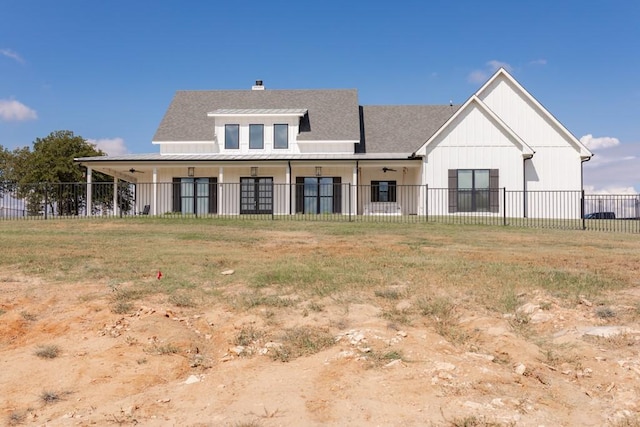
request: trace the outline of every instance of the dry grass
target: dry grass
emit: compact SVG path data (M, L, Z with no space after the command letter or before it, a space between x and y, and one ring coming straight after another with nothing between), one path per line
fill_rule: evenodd
M371 223L342 223L156 218L135 221L127 219L87 220L78 228L78 221L62 220L0 223L0 268L9 267L54 283L89 281L111 283L111 311L120 314L131 313L136 300L157 294L178 308L187 310L199 307L214 299L226 301L237 311L256 309L266 318L275 322L281 311L301 308L302 316L323 310L323 305L314 301L330 298L347 306L355 301L383 306L383 316L396 325L413 324L422 316L441 334L454 342L465 342L465 331L457 326L457 306L503 314L512 312L532 290L543 290L561 304L572 305L581 297L592 298L612 290L636 286L638 272L630 267L628 253L640 253L640 242L635 235L464 225ZM394 307L400 298L412 300L413 309L398 309ZM595 315L609 320L616 313L604 306ZM526 332L527 322L517 318L513 328ZM22 313L23 320L36 321L33 313ZM229 292L229 288L239 283L245 286L239 291ZM219 275L224 269L235 269L234 275ZM156 278L157 270L164 272L161 281Z
M46 345L44 346L39 346L36 350L34 354L40 358L49 359L53 359L57 357L60 353L60 348L56 345Z

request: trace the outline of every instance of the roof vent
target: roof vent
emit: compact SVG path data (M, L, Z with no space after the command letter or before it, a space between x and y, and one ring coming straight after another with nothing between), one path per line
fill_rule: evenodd
M252 90L264 90L263 81L261 80L256 80L255 84L256 85L252 86Z

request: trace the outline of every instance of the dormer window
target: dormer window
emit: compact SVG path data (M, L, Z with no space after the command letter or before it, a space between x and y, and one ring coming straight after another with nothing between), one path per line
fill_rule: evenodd
M249 149L264 149L264 124L249 124Z
M274 124L274 149L288 149L288 124Z
M226 124L225 127L225 149L239 149L239 124Z

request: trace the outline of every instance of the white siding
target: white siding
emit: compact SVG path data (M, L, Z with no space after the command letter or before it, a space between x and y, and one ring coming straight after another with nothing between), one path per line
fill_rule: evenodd
M507 125L535 151L531 167L527 171L528 188L532 190L581 190L581 161L579 151L561 129L557 126L523 94L509 82L507 78L503 77L497 79L489 86L479 96L491 110L499 116Z
M220 152L218 145L212 141L204 143L200 142L194 143L186 142L164 143L160 143L160 154L214 154Z

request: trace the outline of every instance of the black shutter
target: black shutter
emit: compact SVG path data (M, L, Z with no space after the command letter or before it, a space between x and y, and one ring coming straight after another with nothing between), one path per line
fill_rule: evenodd
M341 178L339 177L333 177L333 213L341 213L341 207L342 197L341 195L342 191Z
M397 202L396 195L396 190L397 184L396 186L396 181L390 181L388 190L389 192L389 202Z
M209 189L208 212L211 214L217 214L217 178L209 178Z
M499 169L490 169L489 179L489 183L490 191L489 198L490 212L498 213L500 209L500 202L499 179Z
M173 178L173 182L172 187L173 187L172 198L172 212L181 212L181 178Z
M371 196L370 201L373 202L378 202L379 200L379 181L371 181Z
M296 177L295 196L295 213L304 213L304 177Z
M453 213L457 212L457 200L458 178L457 169L448 169L448 197L449 213Z

